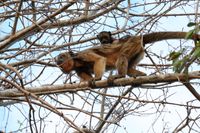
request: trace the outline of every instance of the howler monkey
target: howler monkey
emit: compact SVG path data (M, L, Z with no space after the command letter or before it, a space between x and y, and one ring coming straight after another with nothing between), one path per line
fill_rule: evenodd
M95 80L100 80L103 75L105 71L110 70L117 69L118 73L117 75L114 75L114 77L124 77L125 75L134 76L134 77L138 76L142 76L146 75L146 74L142 72L135 69L136 66L143 57L144 55L144 48L145 44L146 44L167 39L185 39L187 32L154 32L156 33L151 33L138 36L132 36L128 38L129 39L123 41L113 42L112 45L103 45L90 48L79 52L72 56L69 52L61 53L61 54L57 56L56 60L57 64L64 72L68 73L72 71L73 70L75 70L78 75L81 79L86 81ZM196 37L200 38L200 36L198 35L193 35ZM92 74L96 75L93 78ZM190 38L194 40L194 37Z

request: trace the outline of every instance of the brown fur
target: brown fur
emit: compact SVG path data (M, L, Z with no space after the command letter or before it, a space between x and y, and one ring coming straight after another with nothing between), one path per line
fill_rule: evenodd
M118 73L119 74L115 76L117 77L123 77L127 74L130 76L142 76L146 75L146 74L135 69L136 66L143 57L144 55L144 50L143 46L148 43L150 43L167 39L184 39L187 33L185 32L158 32L154 33L146 34L142 36L133 36L123 41L113 42L112 45L108 44L90 48L79 52L75 57L70 57L70 55L68 52L60 54L57 58L56 60L57 64L61 67L63 71L68 73L73 70L75 70L80 78L87 81L94 79L97 80L101 79L101 78L106 70L108 70L117 69ZM91 73L95 73L95 77L93 78ZM199 36L198 34L198 38L200 38Z

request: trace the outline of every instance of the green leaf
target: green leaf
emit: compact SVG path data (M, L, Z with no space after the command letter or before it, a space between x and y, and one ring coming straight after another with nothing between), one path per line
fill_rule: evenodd
M181 60L177 60L173 62L173 70L176 72L180 73L181 70L180 69L183 62Z
M195 32L193 33L198 33L200 31L200 27L198 26L195 27Z
M180 60L178 60L178 59L173 61L173 70L178 73L180 73L185 67L186 62L188 62L189 58L189 56L187 55L185 56Z
M200 47L200 41L198 40L197 40L195 45L196 47Z
M193 55L195 57L200 57L200 47L197 47L194 52Z
M187 61L188 63L189 58L190 60L189 55L185 55L187 56L184 56L182 60L182 61L184 65Z
M178 58L182 53L180 52L176 52L174 51L170 53L169 56L169 60L174 60Z
M169 54L169 58L167 59L172 60L173 60L173 61L179 58L182 53L183 55L183 53L185 50L185 48L182 49L178 51L179 52L174 51Z
M195 26L197 24L193 22L190 22L186 25L189 27Z
M195 29L192 30L189 31L189 33L188 31L185 37L187 39L192 39L193 34L195 33Z

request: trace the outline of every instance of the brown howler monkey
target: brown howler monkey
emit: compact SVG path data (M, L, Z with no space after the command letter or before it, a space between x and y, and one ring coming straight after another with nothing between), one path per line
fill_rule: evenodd
M123 77L127 74L130 76L142 76L146 75L146 74L135 69L136 66L143 57L144 55L144 48L145 44L163 40L168 39L185 39L187 32L154 32L156 33L143 34L145 35L137 36L133 36L129 38L123 42L121 41L114 43L111 44L113 45L103 45L94 47L81 51L75 55L70 54L69 52L61 53L61 54L57 56L56 61L63 71L67 73L72 72L70 71L75 70L79 77L83 80L89 81L90 80L100 80L106 70L108 70L117 69L118 73L119 74L114 77ZM196 36L200 37L199 35L195 35L191 38L193 39L197 37ZM94 79L92 76L93 72L95 74Z
M100 32L97 36L97 38L100 42L100 43L104 45L105 44L107 44L118 43L127 41L129 37L130 38L132 36L128 35L121 37L123 38L117 39L113 38L111 32L109 31L104 31Z

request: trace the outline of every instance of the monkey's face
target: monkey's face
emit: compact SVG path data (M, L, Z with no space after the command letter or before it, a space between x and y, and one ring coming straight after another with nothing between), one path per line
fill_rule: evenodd
M111 32L103 31L104 32L100 32L97 36L97 37L101 43L102 44L112 43L113 41L113 39L111 35Z
M66 61L68 61L66 60L70 58L70 55L67 53L62 53L58 55L55 60L57 64L57 65L61 65L62 64Z
M65 52L67 53L62 53L57 56L55 62L56 60L57 65L61 67L63 72L69 73L72 69L73 71L74 63L74 62L72 58L69 53Z

